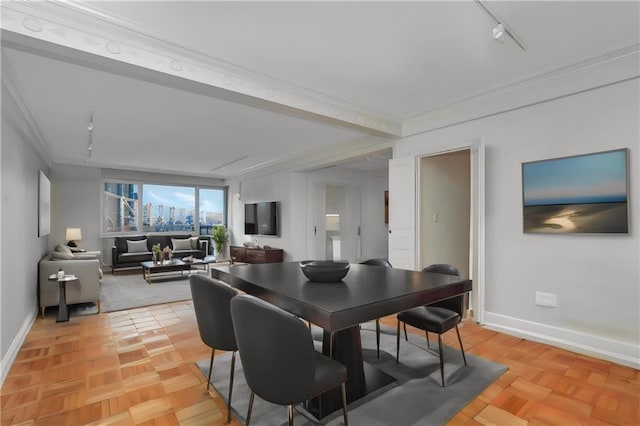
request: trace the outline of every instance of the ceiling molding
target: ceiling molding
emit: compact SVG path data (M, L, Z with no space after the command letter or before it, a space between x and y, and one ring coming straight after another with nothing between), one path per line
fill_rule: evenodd
M360 158L370 153L392 148L397 140L397 138L393 138L374 136L365 136L352 141L336 145L328 149L324 149L311 153L300 155L278 158L268 162L262 163L228 175L228 179L235 181L240 180L252 179L282 172L291 172L308 171L331 166L341 163L349 159Z
M399 136L402 130L401 120L372 111L360 106L354 105L307 88L295 85L225 62L184 46L179 45L153 33L151 29L96 11L85 4L66 2L2 2L2 25L4 30L74 49L83 52L197 82L304 112L322 116L380 134Z
M403 124L403 136L405 137L450 126L536 104L542 101L581 92L587 89L601 86L640 76L640 43L634 41L603 52L599 52L587 58L567 63L554 68L533 73L526 77L503 84L474 94L405 120Z
M50 167L54 161L53 154L49 148L50 144L39 127L30 109L22 96L20 91L16 86L14 77L15 73L7 60L5 60L4 53L2 53L2 67L1 80L3 84L3 92L7 92L13 100L22 118L25 125L25 129L28 134L28 141L32 146L44 162Z

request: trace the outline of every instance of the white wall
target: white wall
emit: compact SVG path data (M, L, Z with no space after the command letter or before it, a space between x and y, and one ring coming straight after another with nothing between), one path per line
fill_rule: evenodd
M308 210L312 205L312 194L309 188L320 182L334 184L351 185L360 189L362 196L362 216L361 220L362 244L362 258L387 257L387 228L384 222L384 190L388 189L388 180L387 176L371 177L366 173L349 169L331 168L307 173L293 172L283 172L241 181L235 180L229 181L230 204L231 212L232 244L238 245L247 240L253 240L254 236L245 236L243 228L244 212L244 203L264 201L278 201L280 209L279 237L255 236L259 244L284 249L285 261L302 260L308 258L310 251L307 245L307 239L312 237L313 224ZM240 194L240 200L235 194Z
M0 353L2 358L1 381L3 382L22 342L34 319L37 311L38 261L47 253L48 236L38 237L38 200L39 170L43 171L51 179L48 165L34 149L25 129L24 121L19 114L11 97L2 95L1 174L2 213L1 220L1 241L0 324Z
M484 138L486 149L485 179L486 185L485 233L486 237L485 284L485 322L495 328L607 358L638 367L640 340L640 268L639 203L640 198L639 123L639 82L635 79L497 115L421 134L399 141L394 148L394 158L418 156L437 147L444 151L468 141ZM521 162L628 147L630 154L630 189L631 231L629 235L546 235L524 234L522 228ZM558 306L554 308L535 306L534 299L536 290L557 294Z

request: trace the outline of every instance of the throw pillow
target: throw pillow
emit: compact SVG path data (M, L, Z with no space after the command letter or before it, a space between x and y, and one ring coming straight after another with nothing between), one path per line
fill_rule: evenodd
M191 249L195 250L199 249L199 237L195 236L197 237L193 237L189 238L191 244Z
M137 241L131 240L127 240L127 252L130 253L138 253L147 252L149 251L147 247L147 239Z
M75 259L75 257L72 253L68 253L59 251L53 251L51 254L52 259L59 260L71 260Z
M171 241L172 241L173 250L191 250L191 244L190 239L173 239L172 237Z
M68 246L64 245L58 244L54 249L55 252L59 252L71 254L72 252L70 248Z

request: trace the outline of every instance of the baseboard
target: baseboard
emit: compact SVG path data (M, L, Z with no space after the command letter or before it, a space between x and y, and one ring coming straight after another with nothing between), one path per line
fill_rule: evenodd
M31 315L27 316L11 344L5 355L0 362L0 386L2 386L6 377L8 374L12 365L34 322L37 315L37 310L33 310Z
M640 369L640 348L634 345L590 334L520 319L490 312L485 312L482 325L490 329L541 343L547 344L569 350L578 353L610 361L633 368Z

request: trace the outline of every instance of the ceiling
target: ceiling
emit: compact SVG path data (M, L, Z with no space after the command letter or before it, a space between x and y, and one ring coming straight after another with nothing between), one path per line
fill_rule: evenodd
M277 168L309 169L348 161L352 167L368 170L385 166L393 141L427 129L406 126L410 122L427 122L449 108L469 103L544 77L638 51L639 2L542 2L510 1L482 2L526 44L524 51L508 36L502 44L489 37L496 22L476 1L423 2L241 2L186 1L66 2L2 2L2 80L6 87L29 122L33 136L50 162L226 178ZM94 118L92 135L87 129L91 111Z

